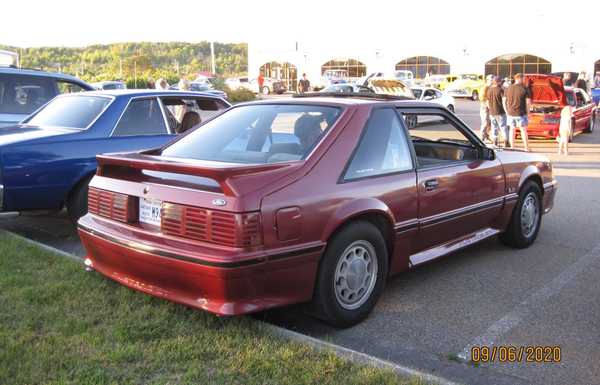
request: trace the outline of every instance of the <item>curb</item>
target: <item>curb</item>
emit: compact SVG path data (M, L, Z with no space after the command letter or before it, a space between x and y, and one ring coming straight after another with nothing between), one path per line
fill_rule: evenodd
M349 361L360 364L378 368L391 370L397 374L404 376L416 377L429 383L441 385L458 385L460 384L440 377L388 361L360 352L306 335L268 323L263 322L263 328L270 334L292 342L297 342L307 345L320 352L333 352L338 356Z
M434 384L443 385L460 385L459 383L453 382L437 376L404 366L400 365L360 352L287 329L258 320L257 321L262 323L262 329L274 336L293 342L301 343L309 346L319 352L333 352L338 356L349 361L360 364L393 371L397 374L405 376L417 377L421 380ZM2 230L2 231L28 243L83 264L83 259L75 255L45 244L25 237L10 231Z

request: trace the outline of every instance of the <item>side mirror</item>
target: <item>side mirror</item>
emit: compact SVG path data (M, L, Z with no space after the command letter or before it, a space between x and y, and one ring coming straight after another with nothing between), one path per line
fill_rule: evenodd
M491 160L489 161L496 159L495 152L492 148L485 147L481 147L480 150L481 155L481 159L486 160Z

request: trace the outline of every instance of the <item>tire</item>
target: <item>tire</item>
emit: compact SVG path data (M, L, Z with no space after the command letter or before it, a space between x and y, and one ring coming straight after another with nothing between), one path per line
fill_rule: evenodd
M88 186L90 181L92 177L87 177L77 185L71 193L68 199L66 204L67 210L68 215L71 221L76 224L79 219L87 213L88 191Z
M539 185L532 181L526 181L520 192L518 203L514 209L508 226L505 232L500 235L500 238L503 243L514 248L528 248L536 239L541 226L542 200L541 191ZM532 206L535 210L529 208Z
M448 110L454 113L455 111L455 109L453 105L448 105L447 108Z
M592 133L594 130L598 120L597 113L594 113L590 118L589 126L588 127L584 132L587 133Z
M262 94L264 95L268 95L270 94L270 90L268 86L264 86L262 89Z
M383 236L377 227L367 221L356 221L348 224L330 240L320 265L312 305L315 315L327 323L336 327L345 328L356 324L363 320L369 315L383 291L388 272L388 256L386 244Z
M474 90L473 90L471 95L471 99L474 101L478 101L479 99L478 91Z

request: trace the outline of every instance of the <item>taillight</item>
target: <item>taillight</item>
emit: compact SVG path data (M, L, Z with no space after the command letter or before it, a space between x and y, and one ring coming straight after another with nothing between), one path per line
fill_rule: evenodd
M127 223L131 223L137 220L138 212L137 214L138 206L136 203L137 197L130 196L128 195L90 187L88 190L88 212L111 219Z
M211 243L227 246L246 248L262 245L262 234L259 212L245 213L232 213L164 202L162 207L161 224L161 230L164 234Z

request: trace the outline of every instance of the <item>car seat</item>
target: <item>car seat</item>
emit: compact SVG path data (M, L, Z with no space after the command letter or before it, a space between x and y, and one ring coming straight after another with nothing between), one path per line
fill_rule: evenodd
M193 111L189 111L184 114L184 115L181 123L177 132L178 133L182 133L196 126L201 123L201 120L199 114Z

